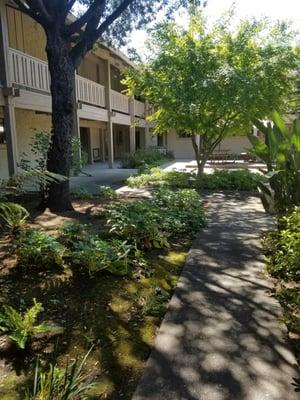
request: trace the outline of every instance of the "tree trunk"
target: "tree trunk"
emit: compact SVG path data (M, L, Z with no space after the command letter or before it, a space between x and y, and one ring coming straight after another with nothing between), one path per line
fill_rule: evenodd
M47 31L47 45L46 49L48 58L51 81L52 105L52 140L48 155L47 168L49 171L63 175L69 178L71 165L71 139L73 135L74 125L74 78L75 68L68 52L68 45L62 37L59 31ZM46 207L49 207L51 211L64 211L71 210L72 206L69 195L69 179L61 183L54 183L49 186L46 201Z
M196 141L196 135L192 135L191 138L197 164L197 170L198 168L197 174L198 176L203 174L206 161L207 160L204 160L202 155L201 152L201 148L199 148L199 146Z

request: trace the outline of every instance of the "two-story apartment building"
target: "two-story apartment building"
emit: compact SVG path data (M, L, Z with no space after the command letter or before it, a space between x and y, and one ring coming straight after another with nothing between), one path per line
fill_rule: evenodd
M20 155L24 152L29 152L31 138L36 130L51 131L51 111L50 80L45 49L46 41L44 31L36 22L13 6L9 1L0 0L0 21L1 25L0 46L0 178L16 172ZM76 97L77 133L81 140L82 146L87 153L89 162L103 161L112 167L115 160L125 153L156 144L158 140L149 134L149 127L145 120L147 110L145 103L126 96L122 93L121 73L125 68L134 67L130 60L122 53L99 44L94 50L88 53L76 72L75 80L76 84Z

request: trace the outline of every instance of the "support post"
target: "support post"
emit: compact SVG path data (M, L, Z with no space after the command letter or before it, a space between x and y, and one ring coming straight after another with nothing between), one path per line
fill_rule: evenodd
M134 153L136 150L136 138L135 119L135 112L134 101L134 97L131 97L129 101L129 106L131 122L130 129L130 153Z
M4 99L5 102L4 107L4 125L6 138L7 154L9 175L11 176L17 173L17 161L18 157L17 146L17 141L16 126L15 115L14 100L12 96L7 94ZM9 44L6 7L5 2L0 1L0 54L3 55L0 59L0 81L5 89L11 87L11 84L9 76L9 69L10 71L8 52Z
M107 137L108 157L108 164L110 169L114 168L113 167L114 161L114 149L113 130L112 115L111 98L110 94L111 88L111 81L110 64L109 60L107 60L106 65L106 80L105 89L106 107L108 111L107 133Z

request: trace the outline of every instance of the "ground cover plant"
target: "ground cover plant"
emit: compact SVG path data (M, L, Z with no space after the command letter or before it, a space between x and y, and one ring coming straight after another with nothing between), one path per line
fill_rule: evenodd
M192 190L177 191L173 193L166 189L157 191L152 200L125 199L121 197L109 199L97 195L88 200L75 199L73 203L75 210L59 215L49 213L42 214L35 208L39 199L26 201L26 195L18 200L30 213L29 222L15 238L4 233L0 238L0 254L2 265L0 269L0 304L12 307L20 316L26 305L31 305L33 298L44 305L42 319L52 326L59 326L63 328L58 336L33 335L23 357L15 357L13 353L3 353L0 334L0 356L5 358L7 363L0 366L0 398L23 399L26 392L28 400L44 394L54 383L59 394L60 386L59 371L63 374L70 360L83 357L94 344L82 371L84 377L89 376L82 384L95 383L89 390L89 399L130 399L154 339L156 331L175 286L194 232L203 225L204 218L203 207L198 194ZM132 239L123 237L110 229L108 222L111 210L116 207L124 220L131 215L131 204L137 214L144 217L141 227L147 232L148 216L153 219L153 223L167 238L168 245L147 247L136 239L139 234L132 232ZM32 385L37 355L40 360L34 393ZM140 207L145 208L147 213L141 213ZM190 208L190 213L184 213L185 209ZM191 228L192 214L194 219Z
M296 207L291 213L279 219L279 230L267 233L264 237L263 243L267 260L267 270L270 275L275 278L275 293L283 309L283 320L287 326L290 340L293 342L298 360L300 360L300 208Z
M210 174L202 174L201 177L189 172L169 171L164 171L158 168L152 168L149 173L144 173L128 178L127 182L129 186L133 187L152 186L175 188L194 188L200 190L229 190L250 191L254 191L257 189L258 183L264 179L262 175L258 173L254 173L244 169L242 170L217 170Z

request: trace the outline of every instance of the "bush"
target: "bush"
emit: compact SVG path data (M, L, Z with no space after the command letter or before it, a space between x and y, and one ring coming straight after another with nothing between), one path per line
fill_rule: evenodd
M263 242L267 257L268 264L267 269L270 274L276 277L279 277L286 281L294 280L299 281L300 279L300 207L296 207L292 213L280 220L280 230L276 232L272 232L267 234Z
M107 241L102 240L97 236L93 235L89 235L86 239L73 244L74 249L71 255L71 262L74 264L88 269L90 276L102 270L105 270L115 275L121 275L119 276L129 275L131 272L130 268L132 264L132 260L129 253L133 250L132 246L127 244L126 241L115 240Z
M88 225L86 224L81 224L77 222L74 223L70 222L66 222L59 228L60 236L60 240L63 244L69 248L73 248L75 242L79 241L87 234L86 229L87 231Z
M276 292L276 296L280 303L283 308L283 319L287 326L289 331L296 332L299 336L300 332L300 293L299 288L282 288Z
M204 215L199 196L195 190L187 189L174 192L166 189L162 189L154 193L153 200L146 200L133 203L120 203L113 206L108 210L109 216L107 223L111 233L114 233L123 238L127 238L142 248L157 248L168 247L168 238L173 235L179 235L185 233L195 233L204 223Z
M159 150L155 149L140 149L133 153L126 154L121 161L122 168L133 168L131 169L140 168L146 166L150 167L153 166L158 165L169 160L173 158L171 153L163 154Z
M42 304L37 302L33 298L34 305L30 308L25 311L24 315L19 313L12 307L8 305L3 305L3 311L0 315L0 331L8 334L9 338L13 340L17 345L20 349L24 349L27 341L29 337L36 334L47 333L60 333L61 329L59 328L42 323L43 324L37 324L36 322L38 315L42 310Z
M198 193L192 189L183 189L175 192L165 189L160 189L154 194L153 201L159 211L159 215L160 223L164 230L165 230L171 234L196 233L204 224L204 210Z
M136 176L130 177L127 179L127 183L130 187L153 186L165 186L171 188L186 188L191 187L190 179L195 180L194 175L187 173L175 171L164 171L159 168L151 168L150 173L146 173Z
M117 194L115 190L109 186L99 186L98 189L98 194L100 198L107 199L113 199L117 197Z
M119 203L111 207L108 212L108 216L107 224L111 232L122 238L127 239L143 248L160 248L168 246L167 234L161 230L159 219L159 211L157 207L153 207L151 201L146 200L132 203Z
M63 257L65 250L64 246L51 236L37 229L29 229L22 231L20 237L15 242L16 253L18 258L18 264L25 267L50 268L54 266L63 266Z
M128 178L127 182L129 186L133 187L150 186L163 186L171 188L192 188L208 190L232 190L251 191L256 190L258 182L262 180L263 176L257 173L252 173L247 170L224 170L216 171L211 174L205 174L198 176L192 173L173 171L164 171L158 168L152 168L150 173L146 173L136 176Z
M1 202L0 205L0 218L3 219L7 227L11 230L13 234L18 233L20 229L24 226L29 216L29 213L25 208L18 204L9 202Z
M253 173L247 170L220 170L215 172L212 174L204 174L198 177L196 182L197 188L201 189L210 190L230 190L249 191L253 191L257 189L258 182L262 180L263 176L257 173Z

